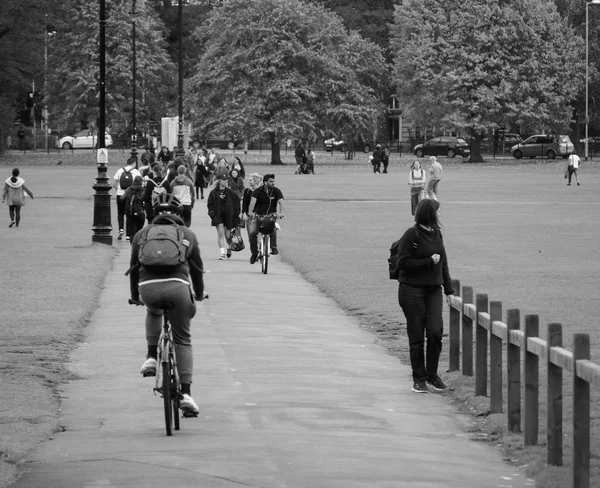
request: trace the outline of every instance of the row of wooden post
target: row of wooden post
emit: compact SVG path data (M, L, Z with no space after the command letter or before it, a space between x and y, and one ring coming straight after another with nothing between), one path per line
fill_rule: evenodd
M464 376L475 376L475 396L490 396L490 413L503 413L505 401L503 394L504 370L506 369L506 389L507 427L510 432L520 432L523 424L524 445L536 445L538 441L539 413L539 359L546 360L547 368L547 459L549 465L562 466L563 448L563 369L573 373L573 488L590 488L590 381L600 384L600 366L590 363L590 342L588 334L574 333L574 353L562 348L562 325L557 323L548 324L547 342L539 338L539 319L537 315L525 315L524 331L521 331L520 311L514 308L507 311L506 323L502 323L502 303L498 301L489 302L486 294L477 294L474 299L472 287L464 286L461 291L459 280L454 280L455 299L450 308L449 337L449 371L461 371ZM524 396L522 400L521 367L523 363ZM503 346L506 342L506 368L503 363ZM586 367L585 376L578 368ZM582 375L591 380L582 379Z

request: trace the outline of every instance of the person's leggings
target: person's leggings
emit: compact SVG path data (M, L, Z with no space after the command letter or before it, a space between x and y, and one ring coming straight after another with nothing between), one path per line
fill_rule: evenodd
M9 208L9 214L11 222L15 222L17 227L18 226L19 226L20 221L21 217L20 218L21 206L19 205L10 205Z
M118 195L116 199L117 205L117 214L118 226L119 230L124 229L125 229L125 224L124 226L125 221L126 199L121 199Z

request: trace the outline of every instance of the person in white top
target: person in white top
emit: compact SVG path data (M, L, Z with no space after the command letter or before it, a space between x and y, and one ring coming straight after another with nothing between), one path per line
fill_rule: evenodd
M575 152L569 156L568 160L568 164L567 171L568 181L567 186L571 186L571 181L573 174L575 174L577 185L580 186L580 183L578 171L580 160L579 156Z
M431 165L429 171L429 178L427 182L427 193L430 199L438 200L438 185L441 180L443 175L443 171L442 166L437 160L436 156L431 156L430 161Z
M171 182L171 193L181 202L182 206L181 218L184 220L185 226L189 228L191 224L192 209L195 202L195 198L194 185L190 178L186 176L187 168L183 165L179 165L177 169L177 175Z
M411 165L411 170L409 173L409 181L408 183L411 189L411 211L412 215L415 215L415 211L418 203L425 197L425 187L426 175L424 170L422 169L419 161L414 161Z
M127 160L127 164L116 172L114 176L113 187L116 191L117 211L117 217L119 230L117 239L122 240L124 233L124 219L126 207L126 203L124 199L118 198L124 194L127 187L131 186L135 177L138 176L142 177L140 171L134 167L137 161L135 157L131 157ZM124 175L123 182L126 180L130 183L124 188L121 187L123 173L126 173L126 178ZM129 240L129 236L127 236L127 240Z

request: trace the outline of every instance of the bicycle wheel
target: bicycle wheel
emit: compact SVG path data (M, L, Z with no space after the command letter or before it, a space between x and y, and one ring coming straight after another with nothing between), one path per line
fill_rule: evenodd
M174 430L180 430L180 414L179 410L180 396L180 392L178 391L176 378L175 373L176 363L175 359L172 355L170 363L172 365L171 378L171 388L172 406L172 410L174 425Z
M167 437L172 435L172 395L171 386L172 382L171 377L171 359L168 355L168 361L162 363L162 390L164 409L165 425Z
M263 249L261 262L262 268L262 273L267 275L268 269L269 246L269 235L265 233L262 237L262 247Z

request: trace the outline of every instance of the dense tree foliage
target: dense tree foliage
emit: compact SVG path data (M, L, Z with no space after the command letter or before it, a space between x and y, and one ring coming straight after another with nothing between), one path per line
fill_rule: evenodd
M423 126L437 125L469 132L475 139L475 160L480 159L478 144L480 136L501 125L519 127L524 131L567 131L572 117L572 102L581 88L583 79L570 74L583 72L581 39L558 13L553 2L545 0L505 0L501 2L478 0L456 3L439 0L403 0L402 4L396 7L391 43L394 53L394 74L399 93L405 101L410 101L413 118Z
M57 26L58 32L49 55L49 62L52 66L48 80L48 106L52 108L54 120L62 127L70 127L78 123L87 126L96 122L98 111L99 50L98 45L98 3L85 0L71 0L64 15L65 21ZM176 67L167 54L162 24L153 10L148 10L143 2L137 2L136 32L137 86L137 108L136 112L140 128L150 119L157 119L174 110L176 103ZM106 125L113 131L122 131L131 119L132 81L132 21L130 0L107 0L106 43Z
M309 140L332 130L341 134L356 131L373 132L377 118L384 108L377 93L385 67L380 48L354 32L348 32L338 16L316 5L297 0L230 0L212 11L207 25L197 31L198 42L204 42L202 54L193 76L187 84L187 105L193 107L200 131L233 135L249 140L265 136L272 142L272 163L280 162L279 143L287 137Z

